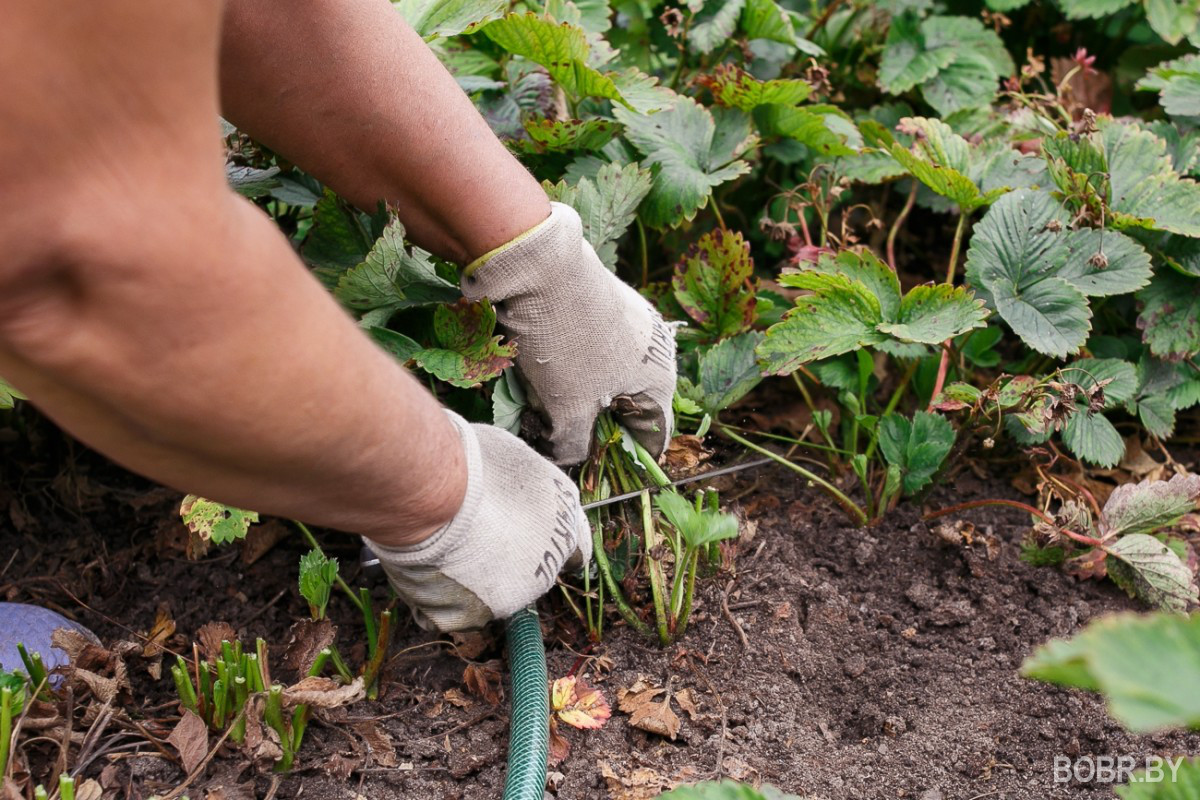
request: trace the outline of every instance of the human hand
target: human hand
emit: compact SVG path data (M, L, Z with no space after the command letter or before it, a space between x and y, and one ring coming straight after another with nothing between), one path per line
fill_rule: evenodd
M575 486L566 475L518 438L495 426L469 423L450 411L446 412L461 435L467 464L467 486L463 505L451 522L421 543L406 547L388 547L369 542L394 588L423 628L451 631L481 627L492 619L506 618L552 589L559 571L569 563L588 563L592 552L591 532Z
M651 304L606 268L583 237L579 215L567 205L553 203L551 216L541 225L469 265L462 281L463 294L474 301L485 296L495 304L500 325L519 344L516 364L527 388L530 403L548 425L549 456L560 465L580 464L587 456L597 415L612 408L632 434L655 456L661 453L670 437L676 373L674 334Z

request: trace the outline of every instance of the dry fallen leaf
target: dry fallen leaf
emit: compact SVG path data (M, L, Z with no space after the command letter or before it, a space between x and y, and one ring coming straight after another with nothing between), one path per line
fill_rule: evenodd
M337 628L327 619L319 620L303 619L293 624L290 630L290 638L281 660L282 667L286 670L285 674L306 675L313 664L320 651L333 644L336 636Z
M650 768L636 768L628 776L622 777L605 761L600 761L599 765L601 773L605 780L610 800L652 800L663 792L672 788L674 783Z
M179 754L185 772L190 775L203 761L208 751L208 732L206 724L196 715L190 711L184 710L183 715L167 739Z
M456 655L467 660L475 660L486 651L494 647L496 643L494 638L483 631L466 631L464 632L452 632L450 636L454 646Z
M663 463L667 470L673 478L687 477L695 473L703 462L712 456L712 451L705 448L702 439L694 435L682 434L672 438L663 457Z
M700 712L692 690L690 689L684 689L675 693L674 698L679 707L688 714L689 718L694 721Z
M214 663L221 657L221 643L225 641L234 642L237 638L235 630L227 622L213 621L201 626L196 633L196 637L200 644L202 654L210 663Z
M331 679L323 677L307 677L296 684L283 690L283 699L288 706L302 704L325 709L336 708L359 701L366 695L361 676L348 685L343 685Z
M171 616L169 607L165 602L158 606L154 625L146 636L146 642L142 650L141 656L148 659L162 657L163 647L175 632L176 624Z
M611 707L599 689L588 685L575 675L554 680L551 692L551 710L562 722L578 729L599 729L611 716Z
M549 765L553 766L558 764L565 760L569 754L570 748L570 744L568 740L559 733L557 719L552 715L549 724Z
M498 661L493 660L480 664L469 663L463 672L463 680L469 692L485 701L490 705L497 706L503 701L502 681Z
M664 689L654 687L641 678L630 689L618 692L618 708L630 715L629 724L634 727L672 739L676 738L681 725L681 720L670 708L671 695L668 687ZM660 702L655 702L654 697L665 692L665 698Z
M468 708L474 704L474 701L467 697L457 688L449 688L442 694L445 701L458 708Z
M362 737L372 758L378 766L386 768L395 768L398 763L395 747L389 736L378 722L372 720L368 720L353 725L354 730Z
M103 794L103 790L99 783L94 779L89 778L76 786L75 791L75 796L76 800L101 800Z

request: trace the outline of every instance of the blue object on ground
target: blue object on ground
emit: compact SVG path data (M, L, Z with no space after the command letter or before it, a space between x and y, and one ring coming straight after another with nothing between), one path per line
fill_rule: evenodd
M37 606L19 603L0 602L0 668L8 671L25 670L17 648L17 644L23 644L29 653L40 652L47 671L67 663L67 654L51 645L51 636L56 629L64 628L81 632L98 644L99 640L91 631L53 611Z

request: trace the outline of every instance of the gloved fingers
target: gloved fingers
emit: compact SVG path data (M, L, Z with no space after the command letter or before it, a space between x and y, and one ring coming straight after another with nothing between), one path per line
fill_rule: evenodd
M674 393L650 390L630 396L620 396L614 401L613 408L619 420L638 442L656 458L662 454L671 438L673 418L671 402Z
M572 407L568 409L560 409L553 413L543 411L543 416L548 417L550 430L540 445L554 463L562 467L578 465L587 459L593 438L596 421L599 412L597 408Z

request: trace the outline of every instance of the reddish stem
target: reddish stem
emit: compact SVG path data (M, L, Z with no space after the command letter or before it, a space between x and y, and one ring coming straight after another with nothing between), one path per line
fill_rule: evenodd
M1003 499L987 499L966 502L931 512L923 516L923 520L927 521L953 513L988 506L1009 506L1025 511L1056 527L1061 533L1078 542L1087 546L1103 550L1105 544L1097 539L1080 534L1059 526L1051 516L1032 506L1018 501Z
M927 411L932 412L934 401L942 391L948 371L949 361L949 340L942 343L942 352L935 383Z

